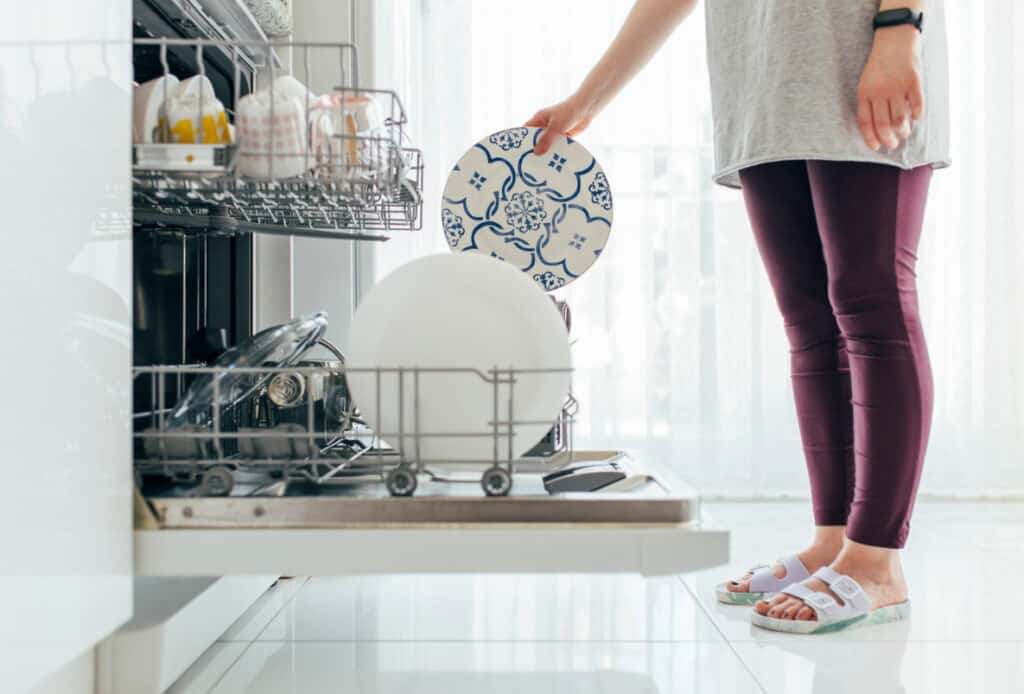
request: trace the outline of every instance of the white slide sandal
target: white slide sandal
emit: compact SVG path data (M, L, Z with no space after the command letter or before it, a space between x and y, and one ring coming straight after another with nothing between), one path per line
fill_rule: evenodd
M729 591L725 582L716 585L716 595L719 602L737 605L751 605L765 598L778 592L783 588L791 584L808 578L810 574L797 555L793 554L774 560L786 569L785 575L781 579L775 576L769 564L759 564L747 569L752 573L748 591L742 592Z
M841 574L824 565L812 575L824 582L845 603L840 605L831 595L813 590L799 582L787 586L779 592L799 598L816 613L817 620L782 619L759 614L755 610L751 616L752 623L763 628L787 633L816 634L840 631L853 627L899 621L910 616L910 600L872 610L870 598L855 580L845 574Z

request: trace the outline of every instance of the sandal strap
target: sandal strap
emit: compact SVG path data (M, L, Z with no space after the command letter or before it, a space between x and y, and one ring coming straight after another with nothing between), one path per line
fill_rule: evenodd
M798 582L807 578L811 575L797 554L792 554L776 560L786 568L786 576L783 578L789 582Z
M828 593L813 590L802 583L794 583L783 588L780 592L799 598L814 611L820 624L856 617L869 612L871 608L870 600L859 584L849 576L837 572L826 566L813 573L813 577L823 581L843 602L842 606Z
M832 596L826 593L815 591L801 583L794 583L785 587L781 592L798 598L802 600L818 614L819 618L832 616L835 610L839 605Z
M753 572L748 589L752 592L777 592L789 584L806 579L809 575L806 568L797 555L793 554L774 560L786 569L785 575L781 578L776 577L770 566L767 565Z
M827 566L823 566L814 573L814 577L818 578L828 585L831 590L842 599L845 604L854 607L858 613L871 611L871 601L861 586L851 576L840 574Z
M832 596L826 593L813 590L801 583L796 583L786 587L780 592L797 597L803 601L805 605L813 610L819 623L826 623L848 618L859 614L851 604L839 605Z
M814 572L814 576L820 580L831 586L832 582L838 579L841 575L829 566L826 565L821 567L816 571Z

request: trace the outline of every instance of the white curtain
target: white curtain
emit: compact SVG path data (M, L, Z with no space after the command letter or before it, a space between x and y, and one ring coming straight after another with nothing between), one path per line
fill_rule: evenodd
M576 442L585 447L624 447L667 462L705 494L748 496L808 493L790 386L787 346L780 318L752 239L740 192L713 186L710 110L702 4L645 70L579 139L598 156L611 181L616 207L611 241L593 269L559 294L569 302L574 315L576 392L582 404ZM934 176L918 270L923 314L936 380L935 415L921 491L945 495L1023 495L1024 475L1024 199L1015 186L1024 165L1024 7L1012 0L987 0L984 13L975 4L948 2L954 164ZM469 145L493 131L523 123L535 111L568 95L602 53L627 13L630 3L612 0L396 1L375 4L379 81L400 90L408 103L413 137L424 150L427 180L424 229L384 244L377 252L377 272L382 275L411 257L447 249L438 221L440 192L450 167Z

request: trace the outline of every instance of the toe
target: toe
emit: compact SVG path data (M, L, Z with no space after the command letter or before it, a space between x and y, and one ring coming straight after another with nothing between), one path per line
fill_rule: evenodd
M789 596L784 594L780 594L773 597L769 600L760 600L755 603L755 608L759 614L766 615L773 609L787 600Z
M749 582L752 577L752 572L746 571L739 579L727 581L725 585L726 589L731 592L748 592L749 588Z
M806 621L810 621L814 619L814 612L809 606L803 606L798 612L795 619Z
M749 592L749 580L742 580L740 581L731 581L726 584L726 589L731 592Z

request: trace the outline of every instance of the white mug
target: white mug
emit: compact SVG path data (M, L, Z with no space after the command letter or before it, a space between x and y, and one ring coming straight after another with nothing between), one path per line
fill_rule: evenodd
M226 113L222 103L216 98L211 81L206 76L198 75L181 82L175 94L169 98L164 106L167 116L167 126L161 121L161 128L167 127L167 141L175 143L196 143L200 141L199 131L201 127L203 144L231 143L231 136Z
M134 86L133 99L133 143L147 143L162 142L161 129L161 119L165 116L164 109L164 100L176 93L179 86L179 80L171 73Z
M249 177L266 180L298 176L305 173L307 162L311 169L315 161L312 155L307 156L308 148L305 109L300 99L285 96L280 93L259 92L243 97L238 104L235 123L239 146L237 164L239 173Z
M315 103L310 115L311 140L317 163L332 178L346 180L373 178L388 163L388 144L382 140L386 135L379 107L375 99L368 95L334 95L321 96Z
M342 108L346 121L346 131L350 134L366 134L378 132L383 129L384 123L377 101L369 95L346 94L341 97Z
M311 90L293 76L289 74L285 74L279 76L274 79L273 83L269 89L257 89L261 92L272 91L276 94L297 99L302 103L303 98L307 100L311 109L318 98Z

